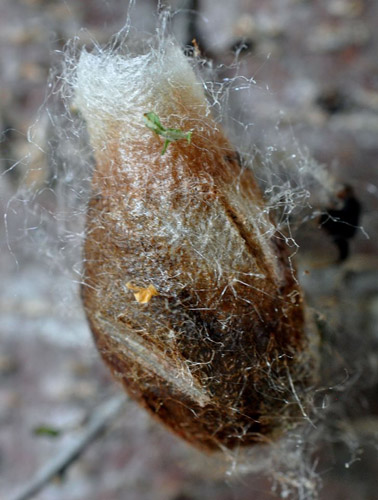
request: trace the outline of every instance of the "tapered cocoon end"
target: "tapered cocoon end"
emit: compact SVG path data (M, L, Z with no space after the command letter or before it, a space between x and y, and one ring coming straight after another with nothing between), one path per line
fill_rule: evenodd
M76 89L75 103L85 118L89 129L92 142L103 140L108 126L117 126L122 130L121 135L124 140L131 141L139 140L143 135L150 135L143 122L143 114L152 110L163 120L170 117L170 126L185 127L185 116L199 119L204 118L209 112L202 85L197 79L192 68L180 49L171 42L167 42L163 47L135 57L128 57L105 52L94 54L83 52L79 60L74 85Z
M96 162L92 183L93 195L89 205L84 256L83 300L97 345L105 360L130 394L173 431L196 446L209 450L261 442L279 433L300 413L305 416L305 389L312 379L313 359L304 325L303 301L284 243L268 214L251 170L243 167L238 156L210 115L203 89L190 65L177 47L169 41L163 48L138 57L127 58L110 53L82 54L76 76L76 103L87 122ZM164 139L146 126L143 116L153 110L166 128L192 130L192 140L174 140L162 156Z

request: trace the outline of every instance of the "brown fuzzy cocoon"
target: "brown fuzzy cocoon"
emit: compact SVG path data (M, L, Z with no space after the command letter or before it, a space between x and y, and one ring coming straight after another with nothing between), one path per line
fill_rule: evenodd
M82 105L78 105L87 121L94 149L96 165L92 183L93 194L89 204L84 252L84 284L82 290L84 305L97 346L104 359L129 394L176 434L197 447L207 450L266 442L305 416L307 388L311 383L314 364L305 328L302 296L289 261L285 242L264 210L264 202L250 169L243 167L233 148L210 115L204 95L199 98L198 86L192 91L184 74L182 87L175 85L167 95L160 80L153 92L156 101L135 105L129 123L107 113L100 133L95 129L100 121ZM155 110L164 126L193 132L191 144L184 140L173 141L162 156L163 139L143 126L143 114ZM194 82L194 75L188 63L176 50L175 55ZM172 57L172 51L154 57ZM167 73L166 85L171 85L172 79ZM137 127L129 130L137 119Z

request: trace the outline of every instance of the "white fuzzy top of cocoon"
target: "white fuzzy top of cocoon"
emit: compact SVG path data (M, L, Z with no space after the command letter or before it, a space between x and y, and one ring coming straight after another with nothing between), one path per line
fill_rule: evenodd
M94 54L83 51L80 57L73 83L75 91L75 104L86 120L92 142L97 143L106 137L108 126L113 127L117 124L122 131L122 139L131 140L152 133L146 127L143 120L144 113L153 111L162 119L171 117L175 126L181 127L188 112L192 116L205 117L209 112L202 85L198 80L189 62L180 49L172 42L167 42L164 47L136 57L130 57L119 55L106 51Z

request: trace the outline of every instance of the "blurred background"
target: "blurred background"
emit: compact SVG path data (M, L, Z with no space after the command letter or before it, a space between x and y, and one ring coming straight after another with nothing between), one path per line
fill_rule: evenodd
M293 440L294 446L284 445L266 461L255 452L245 466L238 468L237 461L207 460L156 424L130 401L103 420L104 432L66 470L34 495L39 500L266 500L275 498L375 500L377 496L378 458L378 216L378 57L378 2L371 0L178 0L164 3L174 12L170 27L184 46L195 36L202 52L213 62L215 79L232 78L236 73L256 82L232 93L229 104L240 148L256 145L273 163L282 151L294 159L313 158L325 167L330 199L336 196L338 184L350 184L362 206L361 227L351 242L350 257L336 265L338 251L315 217L305 220L295 236L300 248L297 257L298 272L310 309L314 311L326 342L323 381L324 389L316 402L319 422L317 430ZM95 350L81 305L78 288L83 222L83 212L69 202L73 185L83 181L83 199L88 188L87 171L82 172L71 134L62 127L63 107L45 100L54 89L49 71L58 72L66 42L78 36L76 46L103 44L125 24L129 12L132 36L141 39L157 29L157 1L137 0L131 11L124 0L1 0L0 9L0 157L0 247L0 498L13 498L38 472L81 438L100 411L121 394Z

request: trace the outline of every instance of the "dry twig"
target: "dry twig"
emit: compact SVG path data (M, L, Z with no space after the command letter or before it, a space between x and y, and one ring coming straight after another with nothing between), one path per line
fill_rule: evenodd
M120 412L125 404L126 398L123 396L117 396L107 401L96 410L94 412L90 418L87 425L72 446L64 450L38 471L32 480L21 489L18 493L11 497L11 500L27 500L31 498L50 482L51 479L64 473L70 465L80 457L90 443L100 436Z

